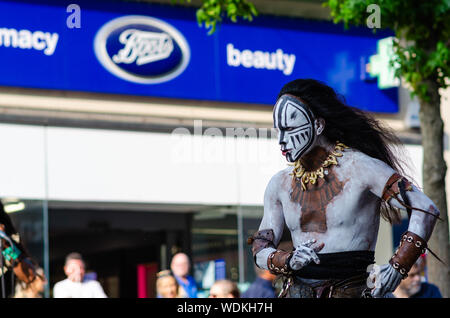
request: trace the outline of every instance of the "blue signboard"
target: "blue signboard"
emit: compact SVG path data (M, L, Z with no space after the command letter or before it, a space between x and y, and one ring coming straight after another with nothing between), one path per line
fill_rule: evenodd
M374 35L372 31L364 28L345 31L342 26L324 22L264 16L258 17L251 23L223 23L215 34L208 36L206 29L198 27L194 9L172 6L110 1L97 2L77 1L80 8L80 27L69 28L67 20L71 13L66 10L71 1L45 2L44 0L32 3L17 1L0 1L0 85L9 86L186 99L265 104L273 105L280 89L285 83L298 78L312 78L324 81L345 96L347 103L368 111L393 113L398 111L397 89L379 90L376 81L367 80L365 74L365 64L371 56L377 53L377 41L391 34L379 31Z

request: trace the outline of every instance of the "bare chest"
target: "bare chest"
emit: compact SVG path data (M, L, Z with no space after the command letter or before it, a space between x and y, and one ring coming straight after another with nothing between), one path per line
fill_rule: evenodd
M281 188L280 199L282 204L285 221L287 226L291 231L291 233L313 233L326 234L334 231L347 230L359 226L361 222L368 223L372 222L376 207L376 199L358 180L357 176L348 175L337 169L330 169L328 174L323 178L318 178L315 184L308 184L306 190L302 189L301 183L295 180L290 176L286 177Z

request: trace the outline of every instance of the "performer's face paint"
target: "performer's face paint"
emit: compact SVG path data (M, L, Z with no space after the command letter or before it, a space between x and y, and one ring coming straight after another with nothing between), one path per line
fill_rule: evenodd
M273 114L274 123L274 127L279 130L279 143L281 147L282 154L286 157L287 161L294 162L297 160L310 149L315 140L316 134L314 127L314 117L312 113L306 105L296 98L290 95L282 95L278 100L275 106Z

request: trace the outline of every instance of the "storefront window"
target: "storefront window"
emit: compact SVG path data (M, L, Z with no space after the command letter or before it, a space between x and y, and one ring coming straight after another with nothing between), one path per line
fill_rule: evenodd
M20 240L28 252L31 258L43 269L46 276L48 277L48 266L46 266L46 260L48 253L48 246L46 238L46 206L42 200L31 200L12 198L2 198L1 200L4 210L10 218L13 224L20 236ZM6 283L7 295L13 296L14 292L11 285L13 283L18 284L17 279L12 282L10 272L5 274L5 279L11 282L8 287ZM42 296L48 296L48 285L46 285L44 290L41 291Z
M254 261L251 249L251 246L247 245L247 238L253 235L259 228L263 214L263 207L257 208L244 210L242 214L242 229L244 242L243 253L244 266L243 271L244 275L243 282L246 284L242 287L245 288L251 283L255 280L256 276L254 267L255 267Z
M226 278L238 283L239 288L243 291L251 284L255 278L254 264L250 246L247 245L247 238L253 234L259 227L263 213L262 207L256 207L252 208L246 207L234 207L215 210L205 211L199 213L194 216L192 227L192 250L194 269L194 273L200 292L200 296L207 297L212 284L216 280Z
M194 266L194 276L199 287L200 297L207 297L209 289L215 280L224 279L230 279L235 282L239 281L238 237L236 209L220 209L218 210L202 211L194 216L192 226L192 262Z

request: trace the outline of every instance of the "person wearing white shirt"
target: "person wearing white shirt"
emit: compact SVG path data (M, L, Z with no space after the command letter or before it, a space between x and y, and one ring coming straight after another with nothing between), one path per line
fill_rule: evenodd
M95 280L89 280L85 279L85 264L80 254L78 253L71 253L66 258L64 269L64 271L67 277L66 279L56 283L53 290L53 298L108 298L99 282Z

